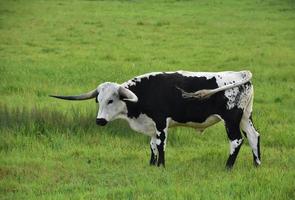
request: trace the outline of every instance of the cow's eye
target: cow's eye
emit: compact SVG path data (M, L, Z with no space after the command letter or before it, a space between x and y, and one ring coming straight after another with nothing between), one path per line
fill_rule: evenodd
M109 104L113 103L113 100L109 100L107 104Z

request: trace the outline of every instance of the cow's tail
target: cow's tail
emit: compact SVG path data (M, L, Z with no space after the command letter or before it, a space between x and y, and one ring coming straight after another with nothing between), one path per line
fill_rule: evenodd
M252 73L249 71L241 71L241 76L242 80L241 81L230 84L214 89L203 89L196 92L187 92L182 89L178 87L175 88L179 89L182 93L182 96L185 98L193 98L204 99L208 98L214 94L218 92L230 89L244 84L250 81L252 77Z

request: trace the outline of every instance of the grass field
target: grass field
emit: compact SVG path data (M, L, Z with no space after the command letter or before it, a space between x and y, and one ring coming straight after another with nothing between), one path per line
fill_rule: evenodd
M77 1L0 0L0 199L206 199L295 199L295 94L295 2L291 0L210 0L116 1ZM206 130L204 135L199 135L194 129L180 128L170 129L166 154L166 168L150 167L148 163L150 155L149 138L130 130L126 122L116 121L103 128L95 125L97 108L94 101L74 102L62 101L49 98L47 94L76 94L88 91L105 81L123 82L137 75L154 71L170 71L179 69L197 71L252 70L255 93L253 117L261 136L262 165L258 168L253 167L251 149L246 141L242 147L234 169L230 172L225 170L225 163L230 149L222 122Z

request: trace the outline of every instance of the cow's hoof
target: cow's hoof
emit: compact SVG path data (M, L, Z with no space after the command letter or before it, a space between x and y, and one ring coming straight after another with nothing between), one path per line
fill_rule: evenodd
M158 163L157 165L158 167L162 167L165 168L165 164L163 163Z
M156 160L151 161L153 160L150 161L150 166L156 166Z
M233 167L232 165L226 165L226 170L228 171L232 171Z
M259 166L260 168L261 162L257 163L255 160L253 163L254 167L258 168Z

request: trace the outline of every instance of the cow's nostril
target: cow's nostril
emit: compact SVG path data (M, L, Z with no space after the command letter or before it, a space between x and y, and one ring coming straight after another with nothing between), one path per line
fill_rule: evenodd
M107 120L103 118L97 118L96 120L96 124L99 125L103 126L107 124Z

